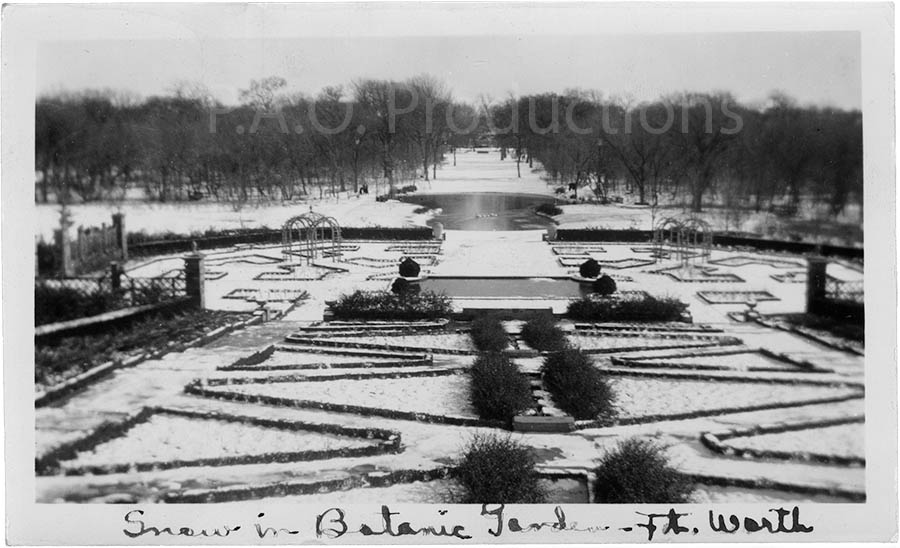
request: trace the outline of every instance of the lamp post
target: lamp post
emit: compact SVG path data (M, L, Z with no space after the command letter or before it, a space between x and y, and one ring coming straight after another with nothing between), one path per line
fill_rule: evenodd
M602 168L602 148L604 144L602 137L598 137L597 144L597 185L600 190L603 197L606 197L606 190L601 178Z

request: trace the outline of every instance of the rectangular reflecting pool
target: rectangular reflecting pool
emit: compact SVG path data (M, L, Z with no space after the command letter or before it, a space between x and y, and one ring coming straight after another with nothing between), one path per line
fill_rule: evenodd
M469 297L474 298L497 297L521 297L572 299L581 297L588 294L592 287L588 284L582 284L569 278L523 278L501 277L479 278L471 277L432 277L418 282L423 291L432 291L445 294L452 297Z

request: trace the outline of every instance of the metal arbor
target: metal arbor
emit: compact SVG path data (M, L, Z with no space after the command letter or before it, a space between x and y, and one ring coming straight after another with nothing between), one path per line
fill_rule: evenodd
M324 257L329 253L333 261L339 261L341 256L341 229L339 224L334 218L313 212L311 208L309 212L291 218L285 222L282 228L282 253L285 261L292 262L294 257L304 258L307 265L311 264L321 250ZM330 253L326 243L330 238Z
M653 232L653 239L657 260L664 256L664 246L667 244L674 247L675 257L683 268L699 259L704 262L710 257L713 240L713 233L710 225L706 221L693 217L683 219L667 217L656 223Z

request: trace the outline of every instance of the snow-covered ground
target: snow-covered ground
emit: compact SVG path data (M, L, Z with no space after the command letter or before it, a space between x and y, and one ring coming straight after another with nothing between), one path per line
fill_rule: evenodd
M385 409L462 417L477 417L469 402L469 376L462 374L428 377L318 381L314 382L255 384L228 386L223 390L251 395L256 395Z
M842 425L749 436L730 438L723 442L727 446L742 449L777 451L796 453L807 453L848 457L865 457L864 423L852 423Z
M372 226L395 227L424 226L430 215L414 212L418 206L393 200L379 203L372 194L357 196L353 195L341 199L329 198L292 203L280 203L248 204L237 210L227 203L149 203L141 201L129 201L118 204L104 204L98 203L76 204L69 207L74 228L80 225L87 227L111 223L111 215L117 212L125 213L126 229L130 232L189 234L209 230L268 228L278 229L291 217L309 211L311 207L318 213L335 217L343 226L364 227ZM58 229L61 205L36 204L34 213L35 235L51 242L54 229Z
M63 468L134 463L154 463L177 460L193 460L284 452L321 451L370 445L366 440L312 432L294 431L250 425L232 421L200 419L158 414L135 426L123 435L101 444L89 451L79 453L76 458L63 463Z
M80 438L106 420L119 420L149 404L347 426L392 429L402 435L402 453L302 463L210 467L100 476L38 477L38 500L84 500L125 491L144 501L187 486L208 487L355 477L368 471L422 470L447 465L473 433L487 430L355 414L234 402L184 394L184 386L195 379L215 379L208 389L449 416L476 417L469 401L469 377L463 373L405 378L283 382L288 374L315 377L337 374L402 373L468 367L473 356L435 355L433 365L362 369L341 365L397 360L353 354L352 350L298 345L303 352L277 351L254 371L224 371L220 369L273 344L280 345L301 326L322 320L325 302L356 289L386 289L397 272L391 267L406 253L422 253L421 246L388 242L359 242L359 248L344 254L354 262L321 260L318 266L296 268L297 277L315 278L327 265L347 269L312 281L259 275L288 267L277 245L207 251L207 272L225 274L206 282L208 308L251 310L260 303L224 297L240 289L261 297L303 291L310 295L283 318L233 333L211 344L121 370L56 406L36 409L38 454ZM616 274L619 291L645 291L656 296L672 295L688 303L695 323L705 323L743 341L745 349L762 348L831 369L835 373L761 372L753 375L862 382L865 358L822 346L791 333L731 320L727 313L746 309L745 303L710 305L697 296L697 291L766 291L779 299L757 304L761 314L802 312L804 304L804 284L779 281L771 276L805 269L802 257L716 249L702 267L741 277L724 282L680 281L653 271L678 265L673 256L653 262L646 244L571 244L557 252L541 238L543 231L494 232L448 231L446 240L428 251L432 259L422 261L423 273L433 276L567 277L588 254L609 263L602 270ZM731 459L707 450L698 440L702 433L781 422L811 421L862 414L865 401L861 398L831 404L803 405L803 400L856 394L856 389L812 385L609 375L622 418L779 403L789 406L773 410L584 430L563 434L512 434L533 449L541 466L587 470L595 466L603 452L629 436L644 436L665 442L684 471L740 479L767 479L784 483L864 491L866 470L817 463ZM262 429L194 420L184 425L162 415L125 436L78 456L81 463L116 463L256 452L258 448L317 447L322 441ZM445 165L422 191L445 192L504 191L546 193L551 190L530 170L517 179L514 162L473 154L459 154L456 168L469 174L452 177L453 165ZM251 221L276 227L289 215L309 208L302 205L236 212L207 205L165 211L142 205L126 221L132 231L144 221L148 231L202 229L215 225ZM726 364L735 369L775 365L757 354L694 358L658 357L695 351L653 350L658 344L694 344L688 340L606 333L596 337L583 333L572 336L579 345L605 348L644 347L621 357L659 359L648 375L685 373L684 369L665 368L666 362L706 365ZM446 484L430 482L293 498L289 500L320 502L328 500L442 502ZM326 337L353 342L470 348L469 335L450 332L394 335L374 331L364 335ZM425 223L426 214L413 214L414 206L362 197L331 204L344 209L340 223L354 226L354 219L382 219L385 211L396 211L405 222ZM792 493L700 486L694 497L699 501L743 502L822 501L836 499ZM551 308L561 313L569 301L523 295L513 298L455 300L455 307ZM772 441L786 446L831 441L831 449L858 453L862 439L839 429L819 440L804 439L808 431ZM135 260L126 265L130 276L154 276L182 268L182 257L175 255L148 265ZM645 213L641 208L608 206L610 222ZM859 269L831 265L828 272L844 280L862 280ZM265 366L285 367L324 363L329 369L264 371ZM541 359L516 359L524 371L538 372ZM610 368L610 354L594 356L597 367ZM250 384L217 384L229 378L261 381ZM268 303L286 309L292 303Z
M822 398L842 397L856 393L854 389L780 384L759 384L731 382L633 378L623 377L611 379L615 397L615 405L619 417L624 418L661 414L675 414L720 409L772 404L787 404Z

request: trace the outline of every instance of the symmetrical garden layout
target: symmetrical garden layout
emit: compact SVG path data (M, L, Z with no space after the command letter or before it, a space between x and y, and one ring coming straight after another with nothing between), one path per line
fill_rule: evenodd
M547 243L539 232L450 234L444 242L345 241L342 260L325 257L301 267L272 246L246 246L207 253L207 308L249 311L262 307L284 314L278 319L242 329L214 342L120 370L63 401L37 409L37 499L42 502L208 502L233 500L451 502L457 487L449 474L456 455L473 433L508 429L510 425L480 418L471 405L469 371L476 354L466 321L321 321L326 302L355 289L387 289L402 258L412 256L422 267L422 275L567 279L589 256L616 273L619 290L674 296L689 304L693 323L584 323L560 320L570 344L585 351L609 380L614 394L614 412L588 420L577 420L570 432L511 434L534 451L552 502L590 502L593 467L618 441L635 436L651 438L666 446L674 462L696 482L693 501L749 502L770 501L852 502L865 499L863 355L859 348L844 348L817 337L776 328L767 315L803 311L804 284L792 283L805 267L803 257L714 249L707 262L684 269L655 247L612 243ZM531 382L535 414L562 415L540 381L541 354L523 342L520 321L505 321L511 357ZM455 298L454 308L528 308L564 310L567 298L527 295ZM137 275L159 275L179 267L179 257L127 265ZM843 264L828 272L837 278L863 277L857 266ZM739 321L749 299L765 321Z

